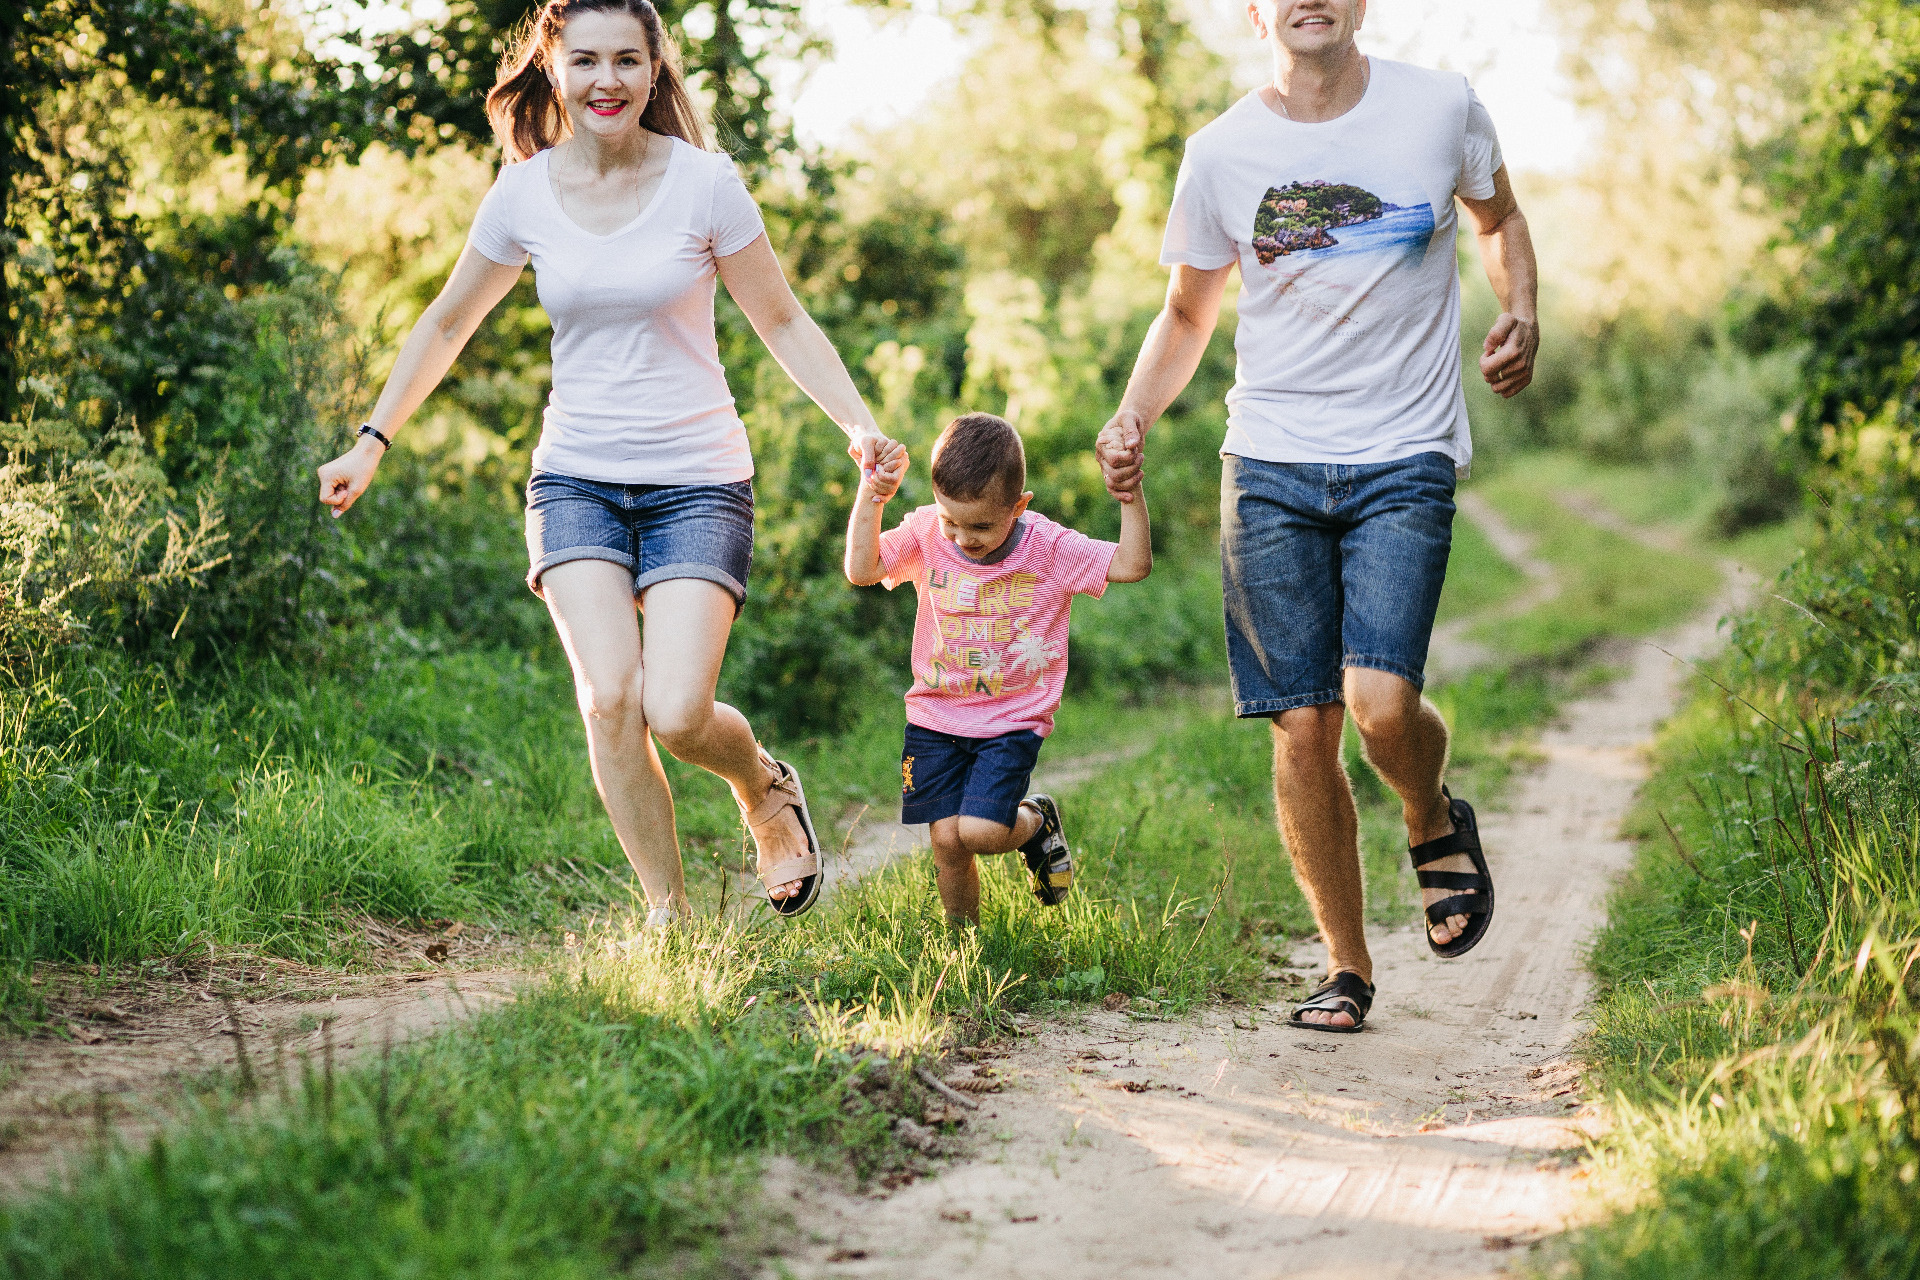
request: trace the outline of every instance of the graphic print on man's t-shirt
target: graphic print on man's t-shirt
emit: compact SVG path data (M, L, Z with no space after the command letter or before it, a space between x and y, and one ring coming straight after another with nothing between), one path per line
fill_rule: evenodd
M1372 192L1353 184L1308 180L1269 189L1257 207L1251 243L1261 264L1270 267L1283 256L1339 250L1349 253L1371 253L1392 249L1400 256L1423 257L1435 226L1431 203L1404 206L1385 201ZM1335 228L1344 230L1338 238L1331 233Z
M1039 574L1018 572L981 578L954 570L930 569L926 573L925 599L931 607L936 631L934 647L920 681L925 687L955 694L984 694L995 696L1025 691L1039 682L1048 668L1062 656L1048 639L1030 629L1030 619L1022 612L1032 607Z
M1426 255L1436 224L1430 202L1398 204L1356 184L1310 179L1269 188L1256 207L1250 244L1259 263L1280 282L1279 300L1291 305L1302 318L1334 330L1357 332L1366 327L1356 311L1381 274L1403 261L1415 265Z

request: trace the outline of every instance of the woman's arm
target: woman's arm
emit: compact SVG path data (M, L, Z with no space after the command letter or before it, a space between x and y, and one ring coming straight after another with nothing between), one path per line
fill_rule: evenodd
M865 478L882 459L891 459L901 447L882 434L832 344L795 298L764 232L745 248L716 261L720 278L763 342L792 380L850 437L849 454L859 462Z
M511 290L524 268L494 263L469 245L463 250L444 288L411 329L368 422L390 441L436 387L488 312ZM321 502L332 507L335 518L344 514L368 487L386 448L370 436L361 436L349 452L319 468Z

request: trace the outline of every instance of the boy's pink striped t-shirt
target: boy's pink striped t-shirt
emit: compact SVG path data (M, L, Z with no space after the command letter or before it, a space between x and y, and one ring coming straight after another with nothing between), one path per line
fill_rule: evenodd
M914 685L906 694L907 720L924 729L981 739L1023 729L1049 736L1066 677L1070 606L1073 595L1102 596L1117 543L1095 540L1032 512L1021 516L1020 542L1004 560L990 564L971 560L940 534L936 505L918 508L880 539L880 557L888 589L912 580L919 597L912 652Z

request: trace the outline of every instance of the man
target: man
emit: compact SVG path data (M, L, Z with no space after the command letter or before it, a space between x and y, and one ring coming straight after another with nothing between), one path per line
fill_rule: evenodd
M1238 715L1272 717L1279 830L1329 951L1328 980L1295 1011L1295 1026L1357 1032L1373 1000L1354 803L1339 751L1345 715L1351 712L1369 761L1400 797L1436 955L1461 955L1484 935L1494 895L1470 807L1443 789L1447 728L1419 690L1450 543L1455 478L1472 454L1459 371L1455 199L1467 208L1502 313L1484 342L1480 373L1505 398L1529 384L1538 340L1535 261L1526 222L1513 196L1491 121L1463 77L1362 56L1355 43L1366 0L1253 0L1247 10L1255 35L1271 47L1274 77L1188 140L1160 260L1173 268L1166 304L1146 339L1119 409L1096 444L1111 491L1124 502L1132 490L1150 427L1190 379L1213 332L1230 270L1241 268L1236 372L1223 451L1222 550L1228 645Z

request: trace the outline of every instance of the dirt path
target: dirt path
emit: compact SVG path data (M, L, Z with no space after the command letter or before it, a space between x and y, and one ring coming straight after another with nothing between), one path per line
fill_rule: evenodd
M1569 1050L1590 990L1579 949L1603 918L1606 889L1632 856L1616 833L1646 772L1644 749L1679 693L1684 659L1712 651L1719 619L1751 591L1750 574L1688 626L1622 653L1628 673L1602 692L1571 704L1539 743L1544 763L1520 785L1510 812L1485 814L1483 829L1501 898L1495 928L1472 955L1454 963L1434 961L1413 928L1376 938L1378 999L1366 1034L1340 1037L1286 1028L1286 1005L1165 1022L1114 1011L1067 1023L1035 1022L1006 1058L988 1065L1014 1080L968 1123L974 1158L877 1201L808 1182L793 1184L795 1215L815 1224L816 1244L782 1261L797 1276L902 1277L972 1275L1100 1280L1118 1276L1446 1277L1497 1275L1533 1241L1564 1228L1580 1213L1581 1168L1565 1154L1579 1143L1586 1114Z
M241 1071L241 1054L256 1080L270 1080L275 1067L295 1074L303 1057L318 1067L329 1048L338 1066L441 1028L505 1000L540 975L494 967L436 968L355 976L256 958L233 958L186 982L130 980L98 991L69 975L48 998L70 1035L0 1041L0 1199L43 1184L64 1162L93 1148L105 1134L137 1145L196 1091ZM480 947L467 963L472 967L498 961L497 948Z

